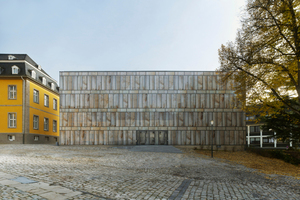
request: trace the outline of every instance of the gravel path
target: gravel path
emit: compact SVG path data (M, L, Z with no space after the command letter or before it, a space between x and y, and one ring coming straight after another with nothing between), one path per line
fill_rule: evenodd
M62 146L40 145L0 145L0 172L26 177L32 180L47 183L53 186L60 186L83 193L68 199L300 199L300 181L291 177L261 174L252 169L239 165L234 165L222 162L217 159L212 159L194 154L192 150L182 149L183 153L141 152L130 151L130 148L113 148L109 146ZM38 199L44 199L14 188L5 186L0 184L0 196L9 199L19 198Z

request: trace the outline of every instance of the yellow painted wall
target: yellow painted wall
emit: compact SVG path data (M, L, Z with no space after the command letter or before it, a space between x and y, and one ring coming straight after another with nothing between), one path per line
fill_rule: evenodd
M0 133L22 133L22 106L0 106ZM17 124L16 128L8 128L8 112L17 113Z
M0 105L22 105L22 94L23 88L22 79L20 78L15 79L1 78L0 81ZM12 100L8 99L8 85L16 85L17 87L17 98L16 100Z
M49 135L54 136L59 136L59 96L51 91L42 87L42 86L30 81L30 102L29 121L30 133L39 134ZM35 115L39 116L39 129L37 130L33 129L33 116ZM39 103L34 103L33 100L33 93L34 89L38 90L39 92ZM44 117L48 118L49 120L49 131L44 131ZM44 94L48 95L49 97L49 107L44 106ZM57 132L53 132L53 120L57 120ZM57 110L53 110L53 98L57 99Z
M22 133L22 99L23 87L22 80L19 78L1 78L0 81L0 133ZM17 127L15 128L8 128L8 112L17 113ZM12 100L8 99L8 85L16 85L17 87L17 98L16 100Z

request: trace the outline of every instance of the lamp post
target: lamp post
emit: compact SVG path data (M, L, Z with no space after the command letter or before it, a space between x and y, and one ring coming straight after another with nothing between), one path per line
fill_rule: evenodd
M212 119L211 122L212 129L211 140L211 156L213 159L213 134L214 130L213 129L213 125L214 121Z

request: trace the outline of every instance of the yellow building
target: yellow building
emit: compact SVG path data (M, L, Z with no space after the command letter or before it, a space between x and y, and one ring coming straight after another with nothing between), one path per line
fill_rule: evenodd
M58 141L59 137L59 88L56 81L52 78L26 54L0 54L0 143L5 144L15 143L24 144L52 144Z

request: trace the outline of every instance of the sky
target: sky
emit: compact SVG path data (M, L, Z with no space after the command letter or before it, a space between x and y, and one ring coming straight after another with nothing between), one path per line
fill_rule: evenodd
M125 71L166 70L213 71L219 67L218 50L222 45L235 39L237 30L240 26L241 13L245 4L245 0L62 0L25 0L0 0L0 53L27 54L51 76L58 81L59 77L59 71Z

